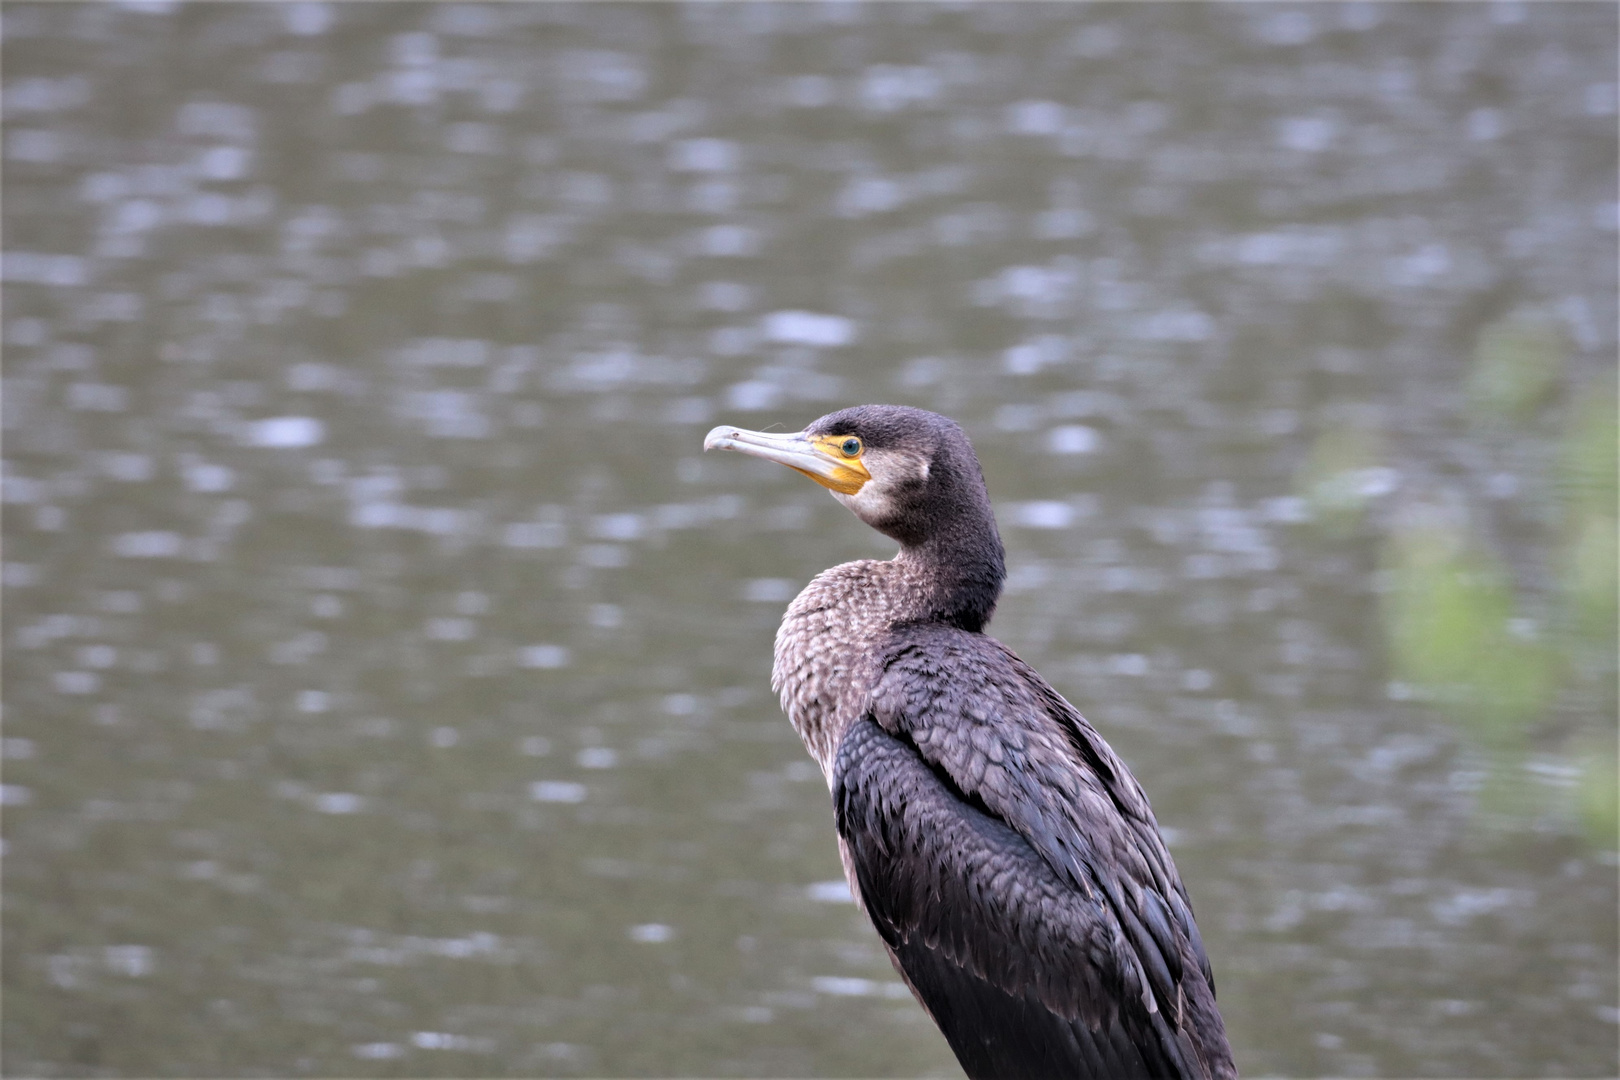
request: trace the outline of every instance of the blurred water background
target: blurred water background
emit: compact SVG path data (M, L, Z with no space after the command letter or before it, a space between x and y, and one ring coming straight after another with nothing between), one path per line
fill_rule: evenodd
M767 689L772 631L788 598L823 566L891 550L813 484L765 463L699 452L705 428L722 421L789 431L838 406L878 400L918 404L960 419L981 451L1009 550L1011 579L994 629L1089 714L1146 784L1196 904L1240 1066L1250 1076L1607 1076L1616 1074L1616 7L1605 4L839 4L7 4L4 11L4 1073L41 1076L958 1075L945 1044L899 983L840 881L826 790Z

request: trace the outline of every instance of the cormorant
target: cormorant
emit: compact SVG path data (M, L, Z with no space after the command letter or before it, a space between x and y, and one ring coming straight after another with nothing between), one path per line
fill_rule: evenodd
M914 408L869 404L837 411L792 434L770 434L721 425L707 434L703 447L733 450L785 464L830 489L856 516L901 545L892 561L854 561L820 572L788 607L776 637L772 688L831 788L842 862L853 893L881 935L896 968L972 1078L1235 1078L1236 1071L1215 999L1213 976L1186 894L1142 789L1121 760L1076 709L1007 647L983 633L1005 580L1004 554L978 459L961 427L946 417Z

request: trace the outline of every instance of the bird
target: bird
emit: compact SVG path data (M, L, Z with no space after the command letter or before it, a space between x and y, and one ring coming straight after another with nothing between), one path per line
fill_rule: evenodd
M831 791L839 851L851 893L877 930L895 968L971 1078L1235 1078L1237 1073L1216 998L1213 974L1190 902L1142 788L1119 757L1077 709L1009 648L985 633L1005 580L1005 556L979 460L963 428L943 415L905 406L861 405L829 413L797 433L766 433L722 424L706 434L703 448L734 451L786 465L824 486L863 522L900 544L893 559L850 561L818 573L788 606L775 638L772 687Z

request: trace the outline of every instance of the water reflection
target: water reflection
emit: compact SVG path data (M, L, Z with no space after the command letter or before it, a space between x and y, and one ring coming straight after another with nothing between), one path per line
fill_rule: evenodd
M5 547L5 1071L16 1073L952 1075L956 1067L837 882L825 792L765 685L781 606L819 568L888 550L831 501L764 464L702 459L701 433L724 415L789 430L840 404L897 399L957 416L976 440L1005 531L1013 576L995 630L1080 704L1145 780L1197 903L1241 1067L1250 1074L1535 1075L1615 1072L1614 676L1615 12L1596 6L498 5L20 4L5 8ZM1422 620L1472 627L1461 649Z

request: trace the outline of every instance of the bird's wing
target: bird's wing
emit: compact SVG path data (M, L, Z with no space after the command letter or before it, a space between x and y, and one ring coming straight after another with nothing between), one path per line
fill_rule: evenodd
M834 766L834 792L840 832L862 900L911 983L973 1075L1055 1072L1113 1076L1220 1076L1230 1067L1201 948L1182 889L1140 789L1106 744L1040 677L994 640L945 628L913 628L895 639L865 718L846 733ZM1056 1055L1043 1066L1019 1053Z
M847 731L836 758L834 794L838 828L860 898L914 992L934 1018L971 1077L1058 1076L1129 1078L1194 1075L1159 1048L1168 1040L1144 1004L1145 980L1119 925L1096 892L1087 895L1061 879L1020 834L967 798L913 747L866 717Z

